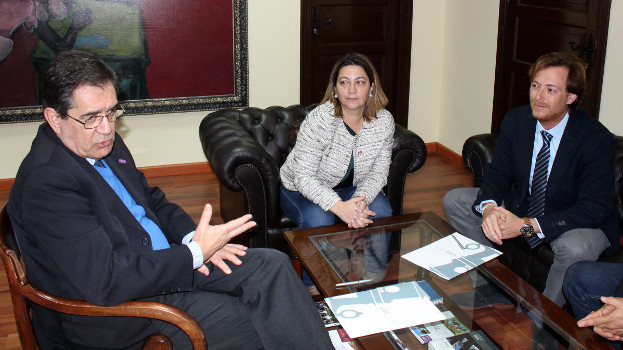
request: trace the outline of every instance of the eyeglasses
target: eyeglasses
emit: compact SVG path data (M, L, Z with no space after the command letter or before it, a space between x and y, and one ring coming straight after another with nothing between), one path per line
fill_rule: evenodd
M67 115L66 116L75 121L83 125L85 129L94 129L101 125L104 118L106 118L110 122L114 122L121 118L125 111L121 104L114 107L104 115L95 115L89 116L83 121Z

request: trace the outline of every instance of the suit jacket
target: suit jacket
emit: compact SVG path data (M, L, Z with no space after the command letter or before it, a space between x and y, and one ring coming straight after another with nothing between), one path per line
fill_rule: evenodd
M105 160L138 204L144 207L149 218L158 224L172 245L171 249L152 251L150 237L107 183L86 159L80 157L65 147L50 127L45 123L40 126L30 152L21 164L9 197L8 210L26 266L29 280L37 287L59 297L82 300L105 306L140 299L154 300L155 296L174 292L191 290L193 277L192 256L189 249L181 244L182 238L197 227L195 223L180 207L167 201L163 192L159 188L149 187L143 174L137 170L132 156L118 134L111 153ZM76 344L109 348L124 347L153 332L150 320L126 318L104 318L72 316L35 308L33 312L33 320L38 327L39 338L59 338L51 342L63 343L61 336Z
M579 109L570 113L547 183L544 214L536 218L544 234L546 242L550 242L566 231L577 228L601 228L608 238L611 244L607 251L615 251L619 247L618 221L615 209L615 174L614 170L615 148L613 135L600 123L589 116L583 110ZM506 115L502 123L501 132L492 162L485 170L481 187L474 205L480 204L483 200L493 199L499 205L503 202L505 207L519 217L527 216L530 195L529 191L531 164L537 120L532 115L530 106L526 105L512 110Z

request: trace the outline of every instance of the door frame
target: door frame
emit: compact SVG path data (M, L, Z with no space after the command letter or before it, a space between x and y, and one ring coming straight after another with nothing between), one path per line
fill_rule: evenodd
M499 11L496 62L491 128L492 133L499 133L502 120L505 115L508 111L507 106L503 105L500 97L503 93L506 82L503 81L504 69L509 67L505 60L505 50L511 49L505 46L506 40L512 40L505 27L513 24L507 16L508 0L500 0ZM604 71L607 41L608 37L608 25L599 25L594 30L595 39L597 44L593 52L593 62L599 61L601 64L591 66L591 76L587 80L587 89L589 80L597 79L600 84L595 84L593 98L597 109L595 115L590 116L599 120L599 113ZM611 4L611 0L595 0L603 2L600 8L601 12L598 16L601 20L605 19L607 24L609 23Z

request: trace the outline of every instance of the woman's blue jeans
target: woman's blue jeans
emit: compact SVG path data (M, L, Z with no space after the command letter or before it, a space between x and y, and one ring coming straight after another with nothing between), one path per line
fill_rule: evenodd
M290 191L281 185L280 198L281 208L287 217L295 223L298 229L331 225L341 220L330 211L325 211L316 204L306 198L297 191ZM372 203L367 207L377 214L369 219L387 217L392 215L392 209L388 199L381 191ZM335 191L338 195L344 201L350 200L357 188L355 187L349 187Z
M336 215L329 211L325 211L316 204L306 198L297 191L289 191L281 184L280 198L281 207L286 216L295 223L298 229L331 225L341 221ZM373 220L376 218L388 217L392 215L392 209L388 199L381 191L372 202L367 207L377 215L369 218ZM344 201L350 200L357 188L355 186L342 189L336 190L337 195ZM305 285L313 285L313 282L305 270L303 272L303 281Z

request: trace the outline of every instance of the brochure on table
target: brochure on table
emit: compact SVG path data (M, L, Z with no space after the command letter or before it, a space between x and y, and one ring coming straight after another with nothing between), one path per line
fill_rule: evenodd
M498 350L499 348L493 344L493 343L482 331L478 330L463 334L457 335L444 339L438 340L434 340L428 343L428 349L431 350Z
M335 329L329 331L329 336L335 349L336 350L362 350L360 346L352 339L346 333L343 329Z
M452 336L469 332L471 330L463 324L451 311L442 312L447 319L441 321L420 325L410 327L409 329L420 342L420 343L425 344L435 340L442 340Z
M351 338L355 338L377 333L438 321L446 318L430 299L427 293L415 282L406 282L398 284L377 288L366 291L348 294L327 298L325 300L344 329Z
M409 261L430 271L447 280L449 280L482 264L502 254L500 251L470 239L456 232L451 235L445 237L423 247L401 256Z

